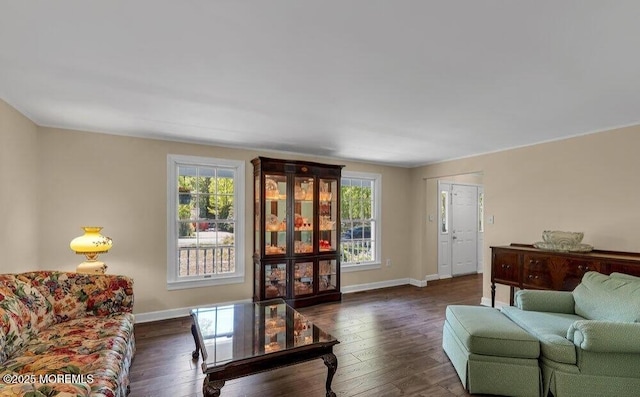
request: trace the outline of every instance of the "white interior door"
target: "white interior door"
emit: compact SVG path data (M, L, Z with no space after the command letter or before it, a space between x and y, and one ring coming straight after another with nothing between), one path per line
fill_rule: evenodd
M452 261L452 272L453 276L465 274L476 273L478 268L478 190L477 186L458 185L454 184L452 188L451 215L452 220L451 233Z

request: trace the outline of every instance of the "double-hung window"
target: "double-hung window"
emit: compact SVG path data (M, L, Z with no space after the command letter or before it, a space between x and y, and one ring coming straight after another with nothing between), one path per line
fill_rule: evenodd
M379 268L381 263L380 245L381 181L382 175L378 174L344 171L341 180L341 271L349 271Z
M244 282L244 196L245 174L243 161L176 155L169 155L167 159L168 193L167 285L169 289L176 289Z

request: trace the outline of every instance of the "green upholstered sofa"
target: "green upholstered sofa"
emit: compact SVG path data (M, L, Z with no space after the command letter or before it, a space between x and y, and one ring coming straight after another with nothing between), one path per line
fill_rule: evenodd
M595 272L587 272L573 292L556 291L522 290L516 293L514 306L503 307L501 312L540 341L540 365L542 372L542 396L548 396L550 391L555 397L576 396L640 396L640 278L617 273L608 276Z

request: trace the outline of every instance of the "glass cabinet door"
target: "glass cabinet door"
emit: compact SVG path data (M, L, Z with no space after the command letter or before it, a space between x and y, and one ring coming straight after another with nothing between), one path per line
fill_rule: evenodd
M337 287L337 264L336 260L319 260L319 291L335 290Z
M313 193L313 187L314 183L313 178L305 177L294 177L294 254L313 253L313 231L314 227L313 222L314 216Z
M287 180L285 175L277 175L265 174L265 226L264 233L265 255L271 255L286 254L287 243L286 234L286 206Z
M338 208L337 202L339 194L337 190L338 181L334 179L319 179L319 192L318 203L319 225L319 249L321 252L326 251L335 251L337 248L337 243L336 222L338 214L337 212Z
M264 278L265 294L265 299L270 299L280 297L284 298L287 297L287 267L286 263L276 263L274 264L265 264Z
M297 296L311 294L313 293L314 267L314 262L296 262L294 265L294 295Z
M260 255L262 227L261 226L260 186L260 175L256 175L254 182L254 234L254 255Z

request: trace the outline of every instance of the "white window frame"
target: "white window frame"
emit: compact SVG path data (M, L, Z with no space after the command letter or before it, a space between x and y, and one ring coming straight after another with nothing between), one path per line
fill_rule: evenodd
M382 261L381 248L381 228L382 188L382 175L377 173L359 172L345 170L342 173L342 178L365 179L373 181L373 199L372 218L375 222L374 239L374 260L360 263L341 263L341 272L352 272L376 269L380 269Z
M237 160L168 154L167 159L167 290L173 290L220 285L240 283L245 283L245 247L246 243L244 230L245 218L245 162ZM185 277L178 277L177 248L178 233L176 216L177 212L178 166L197 166L230 168L234 170L234 199L235 207L234 214L236 221L234 228L235 262L235 272L218 275L197 275Z

